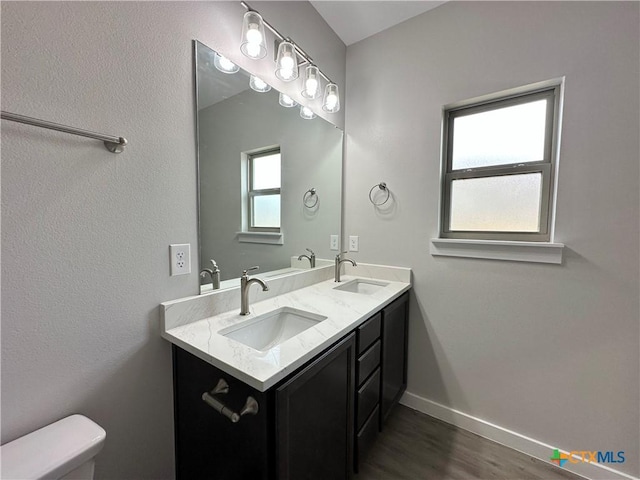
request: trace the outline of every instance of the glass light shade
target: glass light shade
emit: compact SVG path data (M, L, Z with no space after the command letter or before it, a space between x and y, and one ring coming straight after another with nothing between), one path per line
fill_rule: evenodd
M304 119L314 119L316 116L314 112L309 108L303 105L301 105L300 112L300 117Z
M239 71L239 67L225 57L215 52L214 59L214 66L220 71L224 73L231 74L235 73Z
M263 93L271 90L271 86L258 77L251 74L249 84L251 89L257 92Z
M326 86L322 106L323 110L330 113L334 113L340 110L340 103L338 85L331 83Z
M315 65L310 65L305 68L305 72L303 82L303 88L301 93L303 97L310 99L316 99L320 94L320 85L319 70Z
M284 107L288 108L297 106L298 104L289 96L283 93L279 93L279 104Z
M247 11L244 16L243 20L241 44L240 48L242 53L246 56L253 59L260 59L265 57L267 53L263 20L259 13L252 11Z
M284 40L279 46L276 61L276 67L275 74L277 78L286 82L294 80L298 78L298 71L297 56L295 52L295 48L293 44Z

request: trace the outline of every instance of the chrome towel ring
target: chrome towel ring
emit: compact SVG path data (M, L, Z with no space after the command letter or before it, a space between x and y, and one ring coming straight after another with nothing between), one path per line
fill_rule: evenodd
M371 203L375 206L381 206L387 203L390 197L390 191L385 182L382 182L378 184L373 186L370 190L369 195L369 199ZM373 198L373 193L376 188L380 189L381 190L386 193L386 195L383 201L381 202L376 203Z
M303 203L305 207L310 209L315 207L318 203L319 198L317 192L315 188L311 188L305 192L303 196Z

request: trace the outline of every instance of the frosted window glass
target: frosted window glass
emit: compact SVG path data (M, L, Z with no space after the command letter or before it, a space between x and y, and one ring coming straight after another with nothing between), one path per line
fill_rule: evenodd
M544 159L545 126L546 120L547 99L532 102L454 118L453 134L452 169L456 170L506 164L539 161Z
M266 195L253 197L253 227L280 228L280 195Z
M453 180L451 188L450 231L523 232L538 232L540 221L539 217L542 186L542 173L532 173L491 177Z
M252 158L252 170L253 176L252 181L253 189L255 190L277 188L281 188L281 179L280 152L273 154Z

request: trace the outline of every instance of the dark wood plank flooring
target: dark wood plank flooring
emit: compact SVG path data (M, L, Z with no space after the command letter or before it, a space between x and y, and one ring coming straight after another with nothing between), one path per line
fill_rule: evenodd
M529 456L401 405L397 405L385 425L383 434L379 435L375 445L367 456L358 475L354 476L354 480L468 480L474 479L485 480L553 480L557 479L584 480L583 478L553 465Z

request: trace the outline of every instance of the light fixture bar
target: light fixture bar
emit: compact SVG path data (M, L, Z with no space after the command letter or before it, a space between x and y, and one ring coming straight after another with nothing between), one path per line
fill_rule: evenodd
M267 22L263 16L263 25L267 28L281 41L287 41L292 43L296 52L305 62L309 64L313 64L311 57L294 42L289 38L284 36L276 29ZM249 6L249 4L244 1L240 1L241 5L248 11L258 12L256 10ZM325 74L319 70L319 74L329 83L335 83ZM304 61L303 63L300 65L304 65Z

